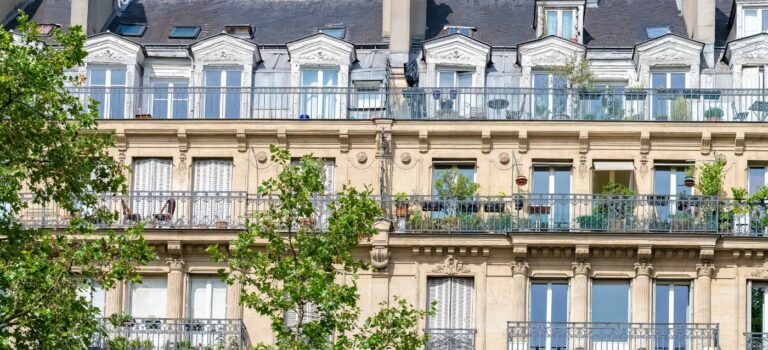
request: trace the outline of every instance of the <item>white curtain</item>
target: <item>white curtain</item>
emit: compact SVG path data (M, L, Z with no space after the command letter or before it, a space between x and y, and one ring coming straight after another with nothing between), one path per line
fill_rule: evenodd
M106 291L98 284L90 283L78 289L77 294L91 303L91 305L99 309L98 315L103 318L105 309L106 299Z
M192 220L194 224L212 225L218 222L232 222L230 215L231 200L232 160L196 160L193 164L193 188L194 194L193 215Z
M429 328L438 328L469 329L473 328L473 286L474 282L472 278L449 277L441 277L439 278L429 278L428 283L429 303L436 302L436 313L434 317L430 317L428 322Z
M172 171L172 159L145 158L147 159L138 159L133 161L132 188L133 192L141 192L133 194L133 212L141 215L142 219L147 219L154 214L159 214L164 203L170 198Z
M167 299L167 279L164 277L144 277L141 284L131 284L130 295L130 314L136 318L162 318L166 317Z
M226 318L226 306L227 284L216 277L212 276L203 276L199 277L193 277L190 279L189 300L189 315L195 319L222 319Z

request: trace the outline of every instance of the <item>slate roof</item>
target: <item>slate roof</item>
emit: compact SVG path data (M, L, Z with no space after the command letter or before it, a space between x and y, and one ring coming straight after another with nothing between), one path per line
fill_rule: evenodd
M35 0L27 4L23 9L31 19L39 24L58 24L65 28L67 27L70 21L71 11L71 0ZM6 28L15 28L18 24L15 18L7 24Z

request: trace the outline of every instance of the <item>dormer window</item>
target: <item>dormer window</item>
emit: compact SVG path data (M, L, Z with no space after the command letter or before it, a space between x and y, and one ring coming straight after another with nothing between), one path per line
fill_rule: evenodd
M232 25L230 26L225 26L225 32L236 37L244 39L251 39L253 35L252 27L249 25Z
M176 39L194 39L199 35L200 31L200 26L174 26L169 34L169 38Z
M671 33L670 27L668 26L655 26L653 27L646 27L646 32L648 39L654 39L661 36Z
M744 30L744 36L748 36L756 34L763 32L768 32L768 8L745 8L743 12L744 24L743 26Z
M472 37L473 32L475 32L477 28L465 26L447 26L443 29L449 34L456 34L456 33L464 35L468 37Z
M58 28L60 28L60 26L56 24L38 24L37 27L37 31L41 36L48 37L52 35L54 31Z
M346 28L344 27L328 27L324 28L320 28L318 31L319 33L323 33L338 39L344 39L346 32Z
M146 29L146 24L128 23L120 23L117 28L117 34L124 36L137 37L141 37L144 33Z
M545 24L543 27L545 31L542 36L554 35L570 40L576 37L576 30L575 23L576 13L575 9L545 9Z

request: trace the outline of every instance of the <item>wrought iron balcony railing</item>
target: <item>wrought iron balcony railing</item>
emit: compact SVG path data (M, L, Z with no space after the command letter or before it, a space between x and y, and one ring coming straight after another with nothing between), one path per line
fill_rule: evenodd
M117 325L106 319L99 320L103 333L95 335L88 350L191 350L196 349L243 350L247 348L244 325L241 320L227 319L146 319L137 318Z
M714 197L687 196L643 195L622 196L594 194L522 194L508 197L489 197L477 196L463 199L416 195L405 198L374 197L384 209L384 216L395 223L395 231L401 233L480 233L503 234L518 232L602 232L625 233L696 233L747 236L768 236L768 203L739 201ZM101 194L96 208L80 208L83 215L101 208L117 213L117 220L113 222L93 222L97 227L128 228L142 221L147 228L224 229L243 229L247 220L258 220L257 213L264 213L272 206L279 204L277 198L246 194L245 192L178 192L130 192L125 195L113 194ZM27 227L60 228L68 226L73 218L64 210L54 205L41 205L34 202L31 194L23 194L28 206L18 213L18 220ZM317 195L313 200L315 211L310 217L297 219L295 224L323 229L328 223L336 197L332 195Z
M475 339L476 329L463 329L429 328L424 331L430 336L425 348L427 350L475 350Z
M682 323L676 324L604 323L508 322L508 350L641 350L715 350L719 349L719 326L715 324L688 324Z
M745 333L745 338L746 350L768 350L768 333Z
M459 120L464 119L517 120L653 121L738 122L751 121L756 122L768 120L768 89L628 89L622 88L585 90L563 89L498 88L439 88L423 87L399 89L393 88L271 87L267 88L177 87L132 88L122 87L79 87L69 90L84 99L90 97L99 102L98 110L103 119L370 119L374 118Z

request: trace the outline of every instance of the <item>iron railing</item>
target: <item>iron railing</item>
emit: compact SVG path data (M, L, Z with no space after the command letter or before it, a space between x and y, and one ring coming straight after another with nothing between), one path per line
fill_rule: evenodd
M239 350L247 349L244 325L241 320L231 319L149 319L135 318L119 324L114 324L106 319L99 319L101 332L95 335L88 350L191 350L196 349Z
M404 119L422 119L559 120L618 121L638 121L755 122L768 120L768 89L627 89L623 88L583 90L569 89L493 88L343 88L279 87L259 88L159 87L147 88L104 87L76 87L69 91L85 100L88 96L101 103L97 108L103 119L132 119L136 118L169 119L364 119L381 118Z
M428 334L429 338L425 348L427 350L475 350L475 339L476 329L458 329L436 328L429 328L424 331Z
M667 350L719 350L719 326L715 324L694 324L676 323L668 324L658 323L654 324L632 323L586 323L508 322L508 350L638 350L642 349Z
M385 218L392 220L398 233L479 233L506 234L516 232L601 232L626 233L701 233L757 237L768 236L768 202L752 202L696 196L636 195L628 196L593 194L522 194L513 196L497 197L477 196L464 199L417 195L404 198L374 197L382 206ZM279 204L277 197L251 195L241 192L217 192L174 191L170 192L129 192L125 194L101 194L95 208L80 208L80 215L86 216L99 208L118 214L113 222L92 222L99 228L116 228L129 227L141 222L146 228L225 229L243 229L247 221L259 220L258 215ZM28 205L16 215L21 224L28 227L53 228L67 227L73 219L71 214L54 204L43 205L35 203L31 194L23 194L22 198ZM337 197L331 195L313 196L314 214L297 219L294 228L301 226L326 229Z
M768 350L768 333L745 333L745 338L746 350Z

